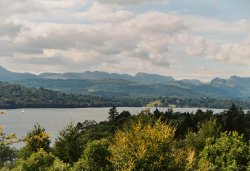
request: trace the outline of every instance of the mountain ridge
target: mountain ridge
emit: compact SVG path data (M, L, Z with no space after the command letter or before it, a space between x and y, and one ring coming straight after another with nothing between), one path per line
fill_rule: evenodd
M70 93L106 96L114 97L113 96L151 96L204 96L221 97L242 98L246 98L250 97L250 77L246 77L232 76L228 79L224 79L216 77L209 82L205 83L199 80L191 79L176 80L170 76L165 76L157 74L152 74L140 72L134 75L102 72L98 71L88 71L80 73L73 72L63 73L43 73L38 75L27 73L18 73L10 71L0 66L0 81L11 82L16 83L30 87L43 87L48 89L64 91L64 92Z

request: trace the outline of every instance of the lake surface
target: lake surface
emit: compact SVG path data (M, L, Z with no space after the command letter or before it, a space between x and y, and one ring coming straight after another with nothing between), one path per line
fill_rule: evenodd
M86 120L94 120L98 122L106 120L108 116L109 108L81 108L79 109L23 109L5 110L5 114L0 115L0 125L4 125L4 129L5 133L14 133L20 138L25 136L27 132L33 128L34 124L38 123L43 126L46 130L52 137L52 143L58 135L59 131L65 127L72 122L75 123L82 122ZM124 107L120 107L122 108L117 108L119 112L125 110L129 111L133 114L136 114L146 108L140 107L129 107L131 108ZM174 112L196 112L198 108L173 108ZM222 112L224 109L210 109L217 113ZM161 111L165 112L168 108L157 108ZM15 146L18 147L23 146L20 144ZM156 108L151 108L152 112ZM203 111L208 110L206 109L202 109Z

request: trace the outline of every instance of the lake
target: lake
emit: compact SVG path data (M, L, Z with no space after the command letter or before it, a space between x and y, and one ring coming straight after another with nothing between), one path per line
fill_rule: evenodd
M72 122L75 123L82 122L86 120L94 120L98 122L106 120L108 116L109 108L80 108L78 109L23 109L5 110L5 114L0 115L0 125L3 125L5 133L14 133L20 138L26 135L29 130L33 128L34 124L38 123L43 126L46 130L52 137L52 143L58 135L59 131ZM132 114L136 114L146 108L142 107L122 107L116 109L120 112L124 110L130 111ZM196 112L198 108L173 108L174 112ZM222 112L224 109L210 109L217 113ZM168 108L157 108L161 111L165 112ZM23 146L20 144L15 146L18 147ZM151 108L152 112L156 108ZM201 110L207 110L206 108Z

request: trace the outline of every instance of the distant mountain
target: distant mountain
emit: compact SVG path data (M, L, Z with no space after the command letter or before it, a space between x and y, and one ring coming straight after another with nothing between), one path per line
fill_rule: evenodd
M143 96L148 96L152 97L161 96L181 96L199 97L203 96L216 97L239 98L246 98L250 97L250 77L243 77L233 76L228 79L215 78L208 83L204 83L199 80L191 80L187 79L181 80L176 80L170 76L164 76L156 74L149 74L140 72L133 76L128 74L124 74L101 72L97 71L93 72L88 71L81 73L43 73L39 75L36 75L28 73L20 73L12 72L0 67L0 81L11 82L20 84L31 87L42 87L54 90L57 90L65 92L86 95L95 95L105 97L120 97Z
M138 73L134 76L134 81L137 82L144 84L149 84L164 83L168 83L176 80L170 76L164 76L156 74L149 74L140 72Z
M88 72L78 73L61 73L63 74L55 73L43 73L39 75L41 77L47 79L89 79L93 80L104 79L121 79L135 82L143 84L148 84L163 83L167 83L175 80L172 77L168 76L163 76L155 74L139 73L138 73L134 76L132 76L128 74L122 74L112 73L100 72L96 71L94 72L86 71Z
M225 89L229 89L234 91L238 93L240 96L245 97L250 97L250 77L245 77L233 76L228 79L214 78L216 79L211 80L210 85L217 87L219 87Z
M200 85L204 84L202 81L195 79L185 79L178 81L186 84L188 84Z
M87 72L79 73L43 73L39 75L41 77L47 79L90 79L94 80L103 79L120 79L129 80L133 80L133 77L131 75L125 74L109 73L96 71L92 72L88 71Z
M0 81L7 81L5 82L18 80L33 79L39 79L40 77L36 75L28 73L18 73L9 71L4 68L0 66Z

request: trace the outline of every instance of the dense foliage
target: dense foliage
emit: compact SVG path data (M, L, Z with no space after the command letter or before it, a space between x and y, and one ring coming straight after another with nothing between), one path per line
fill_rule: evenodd
M195 170L208 171L227 170L244 171L250 169L250 132L249 128L250 124L250 114L242 112L244 111L233 104L229 109L219 114L215 114L211 111L204 111L199 110L195 113L175 113L170 109L163 113L157 109L153 113L149 109L143 111L137 115L132 115L126 111L118 113L115 106L110 109L108 120L98 123L94 121L86 121L75 125L71 124L61 131L54 145L50 145L50 139L45 129L37 125L29 132L24 140L25 146L16 153L9 152L5 154L6 149L15 151L16 150L10 148L8 144L16 141L15 136L7 136L2 131L2 147L7 148L1 151L0 156L0 167L4 170L9 170L34 171L38 170L63 171L94 171L98 170L107 171L121 170L136 171L144 170L157 171L173 170L174 171L190 171Z
M100 107L109 107L113 105L121 107L139 107L146 106L173 107L198 107L221 108L229 108L232 103L234 103L238 106L244 108L250 108L250 101L246 99L245 100L235 99L229 99L201 97L164 97L139 96L135 94L134 95L114 97L107 96L103 97L99 94L98 96L82 95L72 94L68 94L56 91L49 90L44 88L29 88L21 86L16 84L4 83L0 82L0 109L17 108L67 108Z

